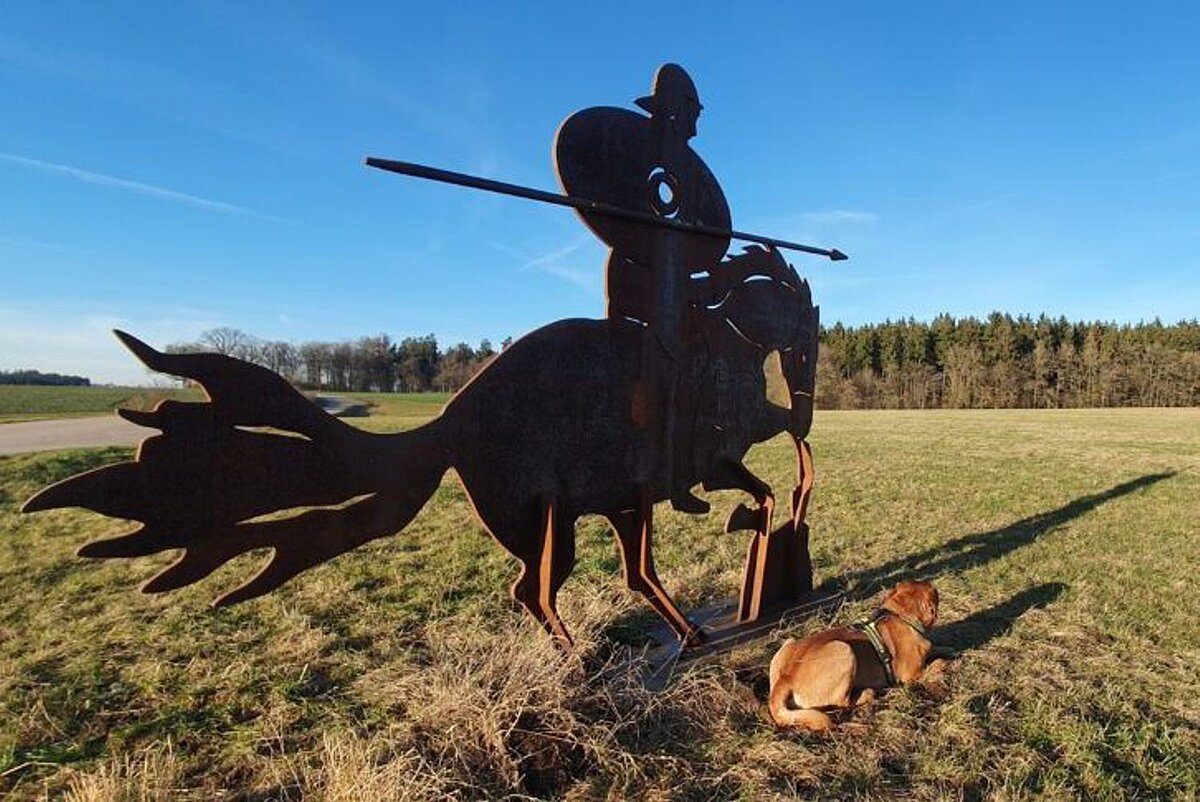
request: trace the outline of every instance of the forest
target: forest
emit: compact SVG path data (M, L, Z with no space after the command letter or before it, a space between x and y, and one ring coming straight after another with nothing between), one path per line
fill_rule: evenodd
M406 337L398 341L385 334L340 341L309 341L298 344L282 341L263 340L234 328L223 327L203 332L197 341L170 344L165 349L169 352L205 351L228 355L264 366L280 374L302 389L324 391L385 392L453 392L460 388L498 352L486 338L476 348L462 342L443 350L433 334ZM501 349L511 344L511 337L501 343Z
M823 330L817 382L817 405L821 408L1057 408L1129 406L1200 406L1200 324L1195 319L1168 326L1156 321L1131 324L1069 322L1066 318L1017 316L994 312L985 319L940 315L930 323L907 320L855 327L838 324Z
M889 408L1060 408L1126 406L1200 406L1200 323L1195 319L1168 325L1157 320L1147 323L1071 322L1064 318L1017 316L995 312L983 319L942 315L927 323L911 319L859 326L834 325L822 328L817 374L817 407L828 409ZM464 342L443 349L432 334L394 340L386 333L346 341L293 343L261 340L232 327L205 331L197 342L171 344L168 351L206 350L235 356L270 368L304 389L334 391L454 392L512 340L506 337L498 349L485 339L476 348Z
M90 386L90 380L82 376L53 373L46 373L31 369L24 370L0 371L0 385L68 386Z

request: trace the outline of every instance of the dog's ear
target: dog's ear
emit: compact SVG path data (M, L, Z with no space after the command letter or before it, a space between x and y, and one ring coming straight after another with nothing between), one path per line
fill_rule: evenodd
M932 627L936 622L938 614L939 600L939 592L931 582L924 582L917 585L918 609L920 620L925 627Z
M897 584L885 597L881 606L916 618L926 627L932 627L937 619L939 600L939 593L931 582L904 580Z

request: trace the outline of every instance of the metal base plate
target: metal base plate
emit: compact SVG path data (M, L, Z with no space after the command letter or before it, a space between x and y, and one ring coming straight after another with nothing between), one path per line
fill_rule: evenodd
M835 607L846 598L846 590L818 589L794 605L766 610L755 621L737 622L738 604L734 601L717 603L692 612L688 618L703 627L706 637L706 642L692 647L684 647L664 623L652 627L647 634L660 645L650 648L647 654L647 664L644 682L646 687L656 690L666 687L676 671L685 666L729 652L736 647L767 636L780 629L793 626L807 618Z

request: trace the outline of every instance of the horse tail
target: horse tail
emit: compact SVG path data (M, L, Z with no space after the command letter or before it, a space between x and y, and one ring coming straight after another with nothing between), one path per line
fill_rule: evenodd
M134 460L82 473L45 488L23 504L23 512L76 506L143 524L128 534L87 544L78 551L81 556L98 558L137 557L174 549L184 549L178 560L142 586L145 592L164 592L197 582L237 556L258 549L271 548L271 557L255 577L213 602L222 606L266 594L297 574L374 539L400 531L409 523L436 489L452 462L440 418L409 432L381 436L361 431L321 411L279 376L262 367L218 354L164 354L119 331L121 340L150 368L196 380L211 398L205 403L162 402L151 412L120 410L123 418L161 431L140 443Z

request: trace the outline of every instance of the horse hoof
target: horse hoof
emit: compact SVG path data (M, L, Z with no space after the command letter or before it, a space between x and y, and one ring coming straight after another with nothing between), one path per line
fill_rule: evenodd
M763 516L760 510L753 510L744 503L741 503L731 511L725 523L725 533L733 533L739 531L759 531L762 525Z
M671 505L677 511L692 514L707 514L711 509L711 505L707 502L697 497L689 492L686 492L671 499Z

